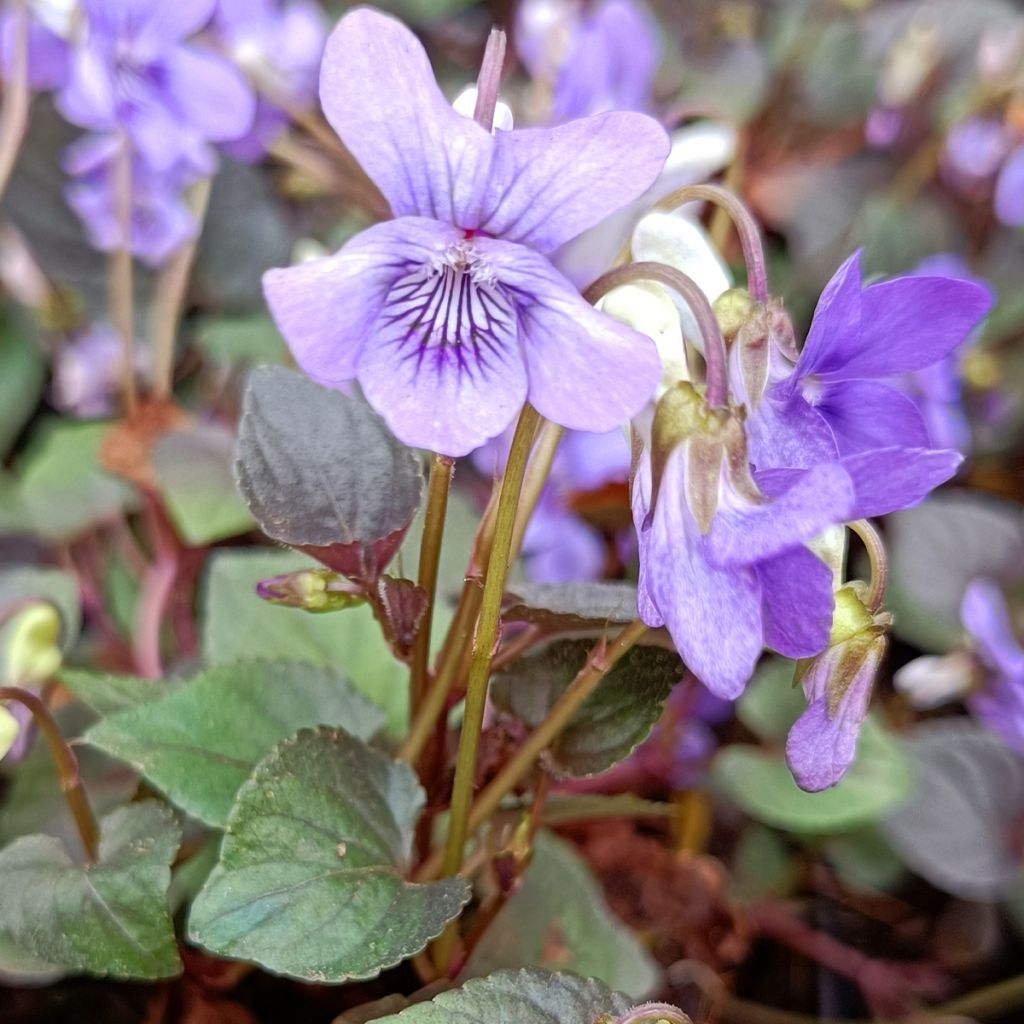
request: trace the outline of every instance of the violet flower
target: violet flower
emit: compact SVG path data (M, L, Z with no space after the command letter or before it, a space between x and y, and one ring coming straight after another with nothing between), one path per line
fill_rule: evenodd
M976 116L960 121L947 134L940 164L942 175L949 186L962 194L971 195L987 188L999 169L1010 148L1011 138L1005 125L997 118Z
M82 9L87 18L86 31L73 53L69 81L57 96L57 106L67 121L94 132L126 134L140 159L155 171L168 171L183 160L194 161L205 143L236 139L248 131L254 116L254 99L245 81L233 67L217 54L185 44L184 40L205 26L212 16L215 0L83 0Z
M996 182L994 198L994 206L996 215L1003 224L1009 227L1017 227L1024 226L1024 145L1020 145L1013 150L1004 162Z
M1006 603L999 586L991 579L979 578L968 584L961 606L961 620L968 634L979 670L980 682L966 700L971 713L1017 754L1024 756L1024 649L1015 635Z
M29 3L27 13L27 80L29 88L34 91L47 91L63 87L68 77L70 60L70 51L67 39L71 30L71 19L75 4L69 0L52 3ZM10 12L0 15L0 75L6 79L13 62L17 28L17 16Z
M58 349L55 358L51 391L51 400L58 409L71 416L82 418L95 418L110 415L116 409L120 370L123 356L123 345L118 333L106 325L94 325L76 336ZM145 363L145 349L136 349L136 369L142 369Z
M222 144L224 151L236 159L250 162L262 158L274 141L286 128L291 114L310 110L316 101L318 76L327 28L326 20L320 6L310 0L295 0L281 5L274 0L219 0L213 24L214 32L222 47L257 90L255 117L250 131L242 137Z
M650 340L591 308L551 264L546 254L641 194L658 175L669 145L657 122L636 113L607 113L553 128L492 133L457 113L440 93L421 43L400 22L368 8L346 14L328 41L321 76L321 100L330 123L390 203L396 219L362 231L333 256L265 274L264 285L269 306L299 365L314 379L330 387L357 378L367 398L402 442L453 456L465 454L505 429L527 400L545 417L573 429L605 431L628 418L651 396L660 373L657 352Z
M759 468L786 466L808 467L826 461L884 448L928 449L932 442L916 404L888 382L891 378L928 368L951 354L965 340L992 304L988 290L975 282L944 277L905 276L862 287L859 251L846 261L822 292L805 344L794 365L787 354L773 348L763 395L736 394L749 411L747 426L752 461ZM734 388L742 384L742 374L733 373Z

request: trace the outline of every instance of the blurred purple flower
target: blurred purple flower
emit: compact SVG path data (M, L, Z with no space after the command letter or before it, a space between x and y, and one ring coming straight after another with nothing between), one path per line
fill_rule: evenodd
M1019 227L1024 225L1024 144L1014 149L1004 163L996 183L994 202L996 215L1003 224L1009 227Z
M870 146L879 149L885 149L893 145L898 139L904 123L904 113L899 109L880 105L873 108L868 115L865 124L865 139Z
M859 251L846 261L822 292L805 344L794 366L782 353L773 352L769 377L763 396L737 396L750 410L747 427L752 462L758 467L808 467L837 458L884 448L927 449L933 443L915 402L885 381L933 366L960 346L992 305L989 291L975 282L940 276L905 276L862 287Z
M1024 649L1014 634L1007 606L1001 590L993 580L978 577L968 585L961 606L961 620L970 638L982 677L977 688L967 699L970 712L988 728L998 735L1009 748L1024 757Z
M117 333L107 325L96 324L80 333L58 349L54 365L51 397L54 405L68 415L83 418L103 417L113 412L115 407L122 353L122 343ZM137 358L141 368L143 353L139 350Z
M70 29L72 5L68 4L66 9L49 6L39 9L34 5L30 5L27 12L28 22L27 51L27 76L29 88L34 91L59 89L65 84L69 72L70 52L67 40ZM13 63L17 34L17 15L13 13L0 14L0 74L6 78Z
M244 137L222 144L224 151L234 158L246 161L259 160L286 127L291 114L308 111L316 101L318 75L327 29L326 19L320 6L310 0L296 0L282 5L275 0L219 0L213 25L216 36L226 52L257 90L255 118L251 129Z
M209 162L197 166L180 161L174 166L158 171L136 156L132 161L130 238L125 239L119 217L117 161L121 143L116 136L89 135L77 141L64 154L64 169L74 177L64 190L67 201L85 224L90 243L102 251L111 251L128 246L132 254L151 266L158 266L185 242L195 236L198 225L182 196L183 189L198 177L212 173L215 158L208 149L198 151L196 156Z
M140 160L157 172L169 171L183 160L194 163L205 142L236 139L248 131L254 118L254 98L244 79L230 64L216 54L184 43L185 39L204 27L213 15L214 0L83 0L82 8L87 17L87 29L73 52L69 80L57 97L57 106L68 121L94 132L127 134Z
M953 189L968 195L986 187L995 176L1010 148L1011 138L1003 122L995 118L977 116L958 122L947 134L942 156L941 167L944 179Z
M638 411L654 390L661 367L652 341L593 309L551 264L545 255L642 193L659 174L669 141L657 123L637 113L608 113L550 129L490 132L456 112L439 91L423 46L400 22L367 8L347 13L328 41L321 76L321 100L330 123L389 201L396 219L361 232L335 255L265 274L264 287L270 308L298 363L311 377L330 387L357 377L367 398L403 442L455 456L465 454L505 429L527 399L548 419L574 429L606 431Z

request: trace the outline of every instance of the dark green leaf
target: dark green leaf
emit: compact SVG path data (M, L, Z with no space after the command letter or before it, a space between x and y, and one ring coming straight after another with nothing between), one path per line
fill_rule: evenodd
M257 763L280 741L303 727L322 724L343 725L359 738L370 738L383 726L383 713L365 698L338 671L300 662L239 662L209 669L157 700L106 718L88 731L86 741L132 765L174 802L194 817L212 826L224 826L237 791Z
M519 584L506 596L504 616L506 621L526 622L552 630L567 631L629 623L637 617L636 587L626 582L584 582L560 584Z
M257 962L273 972L329 984L370 977L423 949L459 912L469 897L468 885L459 878L417 886L404 881L414 828L423 804L423 793L412 771L337 729L306 730L279 745L258 767L239 792L229 820L219 862L191 909L189 937L214 954Z
M126 979L154 979L175 976L180 970L177 948L167 908L167 890L170 880L170 864L180 843L180 831L169 810L154 800L117 809L102 821L98 863L87 868L74 863L58 839L38 835L22 837L0 852L0 918L7 934L16 945L46 963L99 976Z
M28 330L22 318L7 312L0 318L0 458L6 456L13 442L32 414L40 399L46 378L46 361L39 346Z
M423 478L418 459L391 436L384 423L365 402L322 387L284 367L262 367L251 375L239 431L237 470L240 488L259 524L269 537L312 554L330 567L351 576L383 568L397 550L419 504Z
M206 424L164 435L152 446L151 461L170 515L181 536L188 545L201 546L254 529L253 520L235 485L233 470L234 437L226 428Z
M797 787L783 759L750 746L736 745L723 749L712 762L712 777L717 786L753 819L793 832L819 834L847 831L879 820L909 795L912 785L908 764L895 740L870 718L863 726L856 761L842 781L834 787L819 793L808 793Z
M369 607L356 607L331 616L315 616L301 610L271 605L256 595L256 584L262 579L313 566L311 562L292 553L280 551L225 551L215 553L209 562L202 604L202 645L205 662L215 664L253 658L288 659L337 667L345 672L361 692L385 710L389 732L396 736L404 733L408 718L408 669L392 656Z
M634 1002L594 979L584 979L572 974L523 969L500 971L485 978L471 980L458 989L440 994L428 1003L415 1005L395 1016L382 1018L378 1024L589 1024L623 1015Z
M630 930L608 910L603 894L588 867L570 845L543 831L537 836L532 859L519 888L500 911L473 952L463 976L480 977L502 968L557 966L585 977L592 977L639 1000L648 997L656 987L660 975L650 955L640 945Z
M628 756L647 736L660 715L665 697L684 672L677 654L658 647L642 646L628 652L584 703L549 751L555 769L569 776L582 776L600 773ZM521 658L493 678L490 697L497 707L532 728L537 727L583 666L595 641L574 639L553 642L535 655Z

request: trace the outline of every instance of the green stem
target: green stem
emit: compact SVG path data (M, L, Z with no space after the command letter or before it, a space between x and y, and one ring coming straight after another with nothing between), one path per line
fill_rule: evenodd
M449 828L444 852L443 869L445 875L455 875L460 868L469 827L469 818L476 768L476 757L483 720L491 663L497 638L503 593L509 565L517 507L530 450L540 419L536 411L526 404L518 421L503 475L495 523L494 539L488 560L469 670L464 715L459 742L450 810ZM450 928L437 942L437 963L447 966L457 934Z
M12 15L12 51L9 56L10 62L5 79L2 111L0 109L0 195L2 197L15 166L27 126L30 101L30 92L28 82L28 55L29 15L27 0L14 0Z
M98 828L81 782L78 762L71 748L62 735L54 719L43 701L36 695L19 687L3 686L0 690L0 701L17 701L29 710L47 743L57 770L62 792L71 812L89 863L95 863L98 856Z
M533 455L530 461L525 477L513 535L512 550L515 554L520 550L527 527L534 512L547 479L560 441L564 433L564 428L548 420L540 430Z
M137 391L135 382L133 261L131 251L132 189L132 172L130 143L122 132L119 151L114 161L115 209L121 244L110 254L109 269L109 303L111 320L121 339L122 353L120 370L123 411L128 416L134 414L137 404Z
M552 708L542 723L528 736L501 770L481 793L467 816L467 831L476 829L496 811L504 797L516 787L529 772L540 755L562 732L581 705L593 692L604 677L618 662L646 633L647 627L638 620L625 627L609 645L603 639L589 655L586 663ZM448 862L438 851L422 865L416 874L416 881L430 880L441 873L449 874Z
M413 646L411 664L411 710L415 716L425 696L429 680L428 662L439 565L449 492L454 470L454 459L434 453L430 464L427 501L420 549L417 583L427 596L427 602Z

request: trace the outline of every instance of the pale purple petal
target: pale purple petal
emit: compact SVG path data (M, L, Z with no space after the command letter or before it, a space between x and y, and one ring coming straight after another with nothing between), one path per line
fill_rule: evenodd
M478 214L493 154L493 139L482 127L455 112L436 84L430 62L417 37L397 20L366 7L346 14L327 41L321 73L320 94L325 115L349 150L388 200L395 216L422 215L470 229L480 226L469 213Z
M632 514L639 551L638 566L637 595L638 617L650 628L659 628L665 624L665 618L655 604L649 590L648 547L650 531L647 519L650 508L652 483L650 459L646 456L639 461L630 484L630 497Z
M59 89L65 85L70 71L71 51L66 41L27 14L29 18L27 41L27 80L30 90L37 91ZM13 14L0 15L0 73L5 78L9 77L14 58L17 36L18 20Z
M999 737L1009 749L1024 757L1024 677L1018 676L997 676L986 681L984 688L968 696L966 703L972 715Z
M413 267L431 264L459 234L454 229L426 219L404 218L373 226L354 238L336 254L288 268L270 270L263 276L264 290L271 312L301 369L320 383L332 387L355 377L359 353L392 285Z
M526 529L523 544L523 554L529 579L538 582L559 583L600 579L606 560L605 546L599 534L575 516L559 507L547 494L543 496Z
M857 740L871 690L867 688L864 692L863 712L860 717L845 714L842 709L835 718L829 718L825 696L814 700L791 728L786 742L786 757L788 765L798 786L808 792L819 792L838 784L855 758Z
M211 141L222 141L240 137L248 131L253 121L255 110L255 99L251 90L237 70L218 56L185 46L177 46L167 55L164 66L167 75L164 85L166 94L188 125Z
M543 256L521 246L495 240L477 239L474 244L493 269L499 281L515 295L522 342L528 371L530 401L543 416L572 429L603 432L627 421L651 399L660 376L660 358L652 340L591 307Z
M1024 226L1024 146L1019 146L1010 154L999 175L996 185L994 203L996 215L1003 224L1012 227Z
M861 317L861 249L849 257L835 273L820 296L805 343L793 379L793 385L801 377L811 374L821 374L841 370L860 347Z
M463 227L481 229L489 233L549 253L640 196L654 183L664 164L670 148L669 137L656 121L638 113L606 113L546 129L538 128L496 133L493 164L474 223L459 223Z
M844 458L841 464L853 481L856 497L848 519L869 518L908 508L920 502L932 490L953 477L963 460L961 453L950 450L888 448Z
M900 391L878 381L841 381L827 386L813 408L825 419L832 431L840 456L898 445L911 448L929 448L931 441L921 415L913 401Z
M161 40L166 44L178 42L198 32L211 20L218 0L154 0L149 5L152 9L146 20L145 28L146 34Z
M834 436L823 416L798 392L787 395L784 381L783 385L771 388L757 408L749 413L746 425L749 460L756 469L784 467L805 468L836 459L838 452Z
M785 551L811 539L826 528L848 520L854 501L854 491L850 478L841 466L835 463L826 463L800 473L791 480L791 486L762 504L755 505L730 495L731 500L723 501L714 517L707 540L707 556L717 565L747 565Z
M56 105L63 117L71 123L84 128L101 131L112 129L117 125L115 95L115 86L110 67L99 50L88 46L84 46L73 51L67 83L57 96Z
M1019 677L1020 686L1024 688L1024 652L1013 631L1005 599L999 586L995 581L985 578L978 578L971 581L966 588L960 611L961 621L973 640L981 657L991 670L1010 676Z
M788 658L807 658L821 653L828 645L835 601L831 570L806 547L799 547L758 563L756 568L762 587L765 645Z
M628 478L631 462L629 443L623 431L618 429L602 433L571 431L566 433L556 453L552 469L552 478L557 480L559 484L574 490L596 490L611 483L624 481Z

